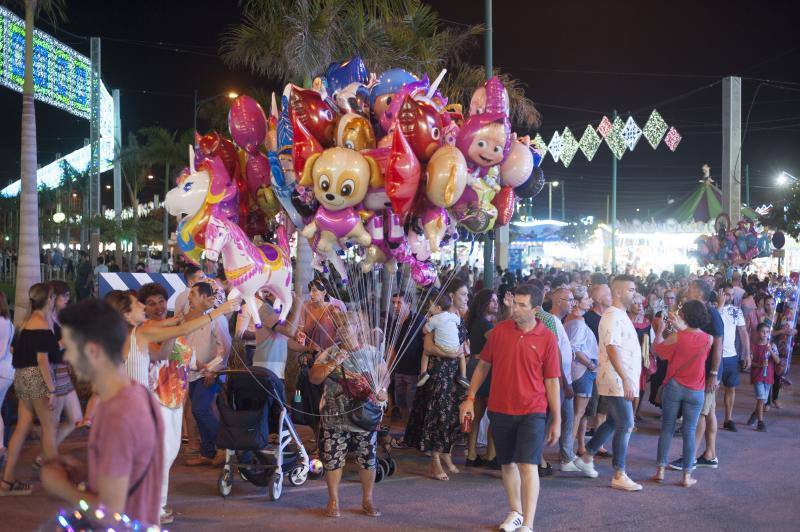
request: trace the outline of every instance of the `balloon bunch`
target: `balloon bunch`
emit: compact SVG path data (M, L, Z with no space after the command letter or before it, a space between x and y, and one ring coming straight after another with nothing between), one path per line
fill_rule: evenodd
M310 243L315 254L314 266L321 270L328 261L346 281L347 273L342 264L342 253L351 248L360 259L359 268L366 273L379 264L393 271L399 263L408 264L415 283L428 286L436 277L430 255L458 237L458 227L476 235L511 222L516 196L528 198L540 193L545 180L540 168L542 153L528 139L511 133L508 94L499 78L493 77L474 91L466 119L459 104L450 104L438 89L446 70L431 82L427 75L419 77L398 68L376 75L369 72L359 56L340 63L332 63L309 89L290 84L282 91L280 111L273 95L269 120L258 102L243 94L232 102L228 119L232 142L216 131L196 138L197 161L219 157L239 194L235 202L227 201L226 218L240 225L249 237L264 233L269 225L287 227L289 235L296 227Z
M745 266L756 258L768 257L771 253L770 237L766 230L760 233L756 231L754 222L747 220L741 220L736 227L731 229L721 228L716 235L701 235L696 241L697 248L695 254L700 265L716 264L722 266Z

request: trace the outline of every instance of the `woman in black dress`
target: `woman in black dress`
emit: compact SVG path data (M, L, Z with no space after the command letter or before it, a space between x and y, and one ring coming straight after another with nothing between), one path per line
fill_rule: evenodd
M443 467L443 463L449 473L459 473L458 468L454 465L450 454L459 432L459 407L466 391L455 383L459 368L458 357L439 349L434 343L433 334L428 333L424 339L424 350L431 357L428 368L430 378L424 386L417 389L404 440L408 446L431 452L430 476L435 479L445 481L449 478ZM452 300L450 312L463 316L467 309L468 301L468 291L466 282L460 279L453 279L445 290ZM462 353L468 352L467 341L468 333L462 322L459 326L459 339L462 344Z

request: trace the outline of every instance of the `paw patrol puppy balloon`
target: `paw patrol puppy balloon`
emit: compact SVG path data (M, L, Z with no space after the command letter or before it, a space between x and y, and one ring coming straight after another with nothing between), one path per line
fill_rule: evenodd
M308 159L304 168L300 185L309 186L313 185L314 196L320 204L313 220L302 231L302 235L311 240L317 239L316 250L320 253L330 252L338 241L351 240L365 247L371 245L371 236L365 229L355 207L363 201L370 186L379 187L383 181L378 165L373 159L364 156L353 150L335 147L313 155Z
M336 132L336 144L337 146L359 151L367 149L374 149L376 146L376 140L371 125L367 119L358 114L352 113L348 113L341 117Z

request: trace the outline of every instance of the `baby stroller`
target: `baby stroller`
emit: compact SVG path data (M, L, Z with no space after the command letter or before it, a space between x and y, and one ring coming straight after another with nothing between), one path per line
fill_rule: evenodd
M220 417L220 427L217 443L218 449L225 449L225 464L218 482L219 492L224 498L231 494L235 468L243 479L257 486L266 487L270 500L278 500L282 493L284 476L295 486L303 485L308 480L309 458L283 403L284 393L283 385L274 373L264 368L254 366L243 369L223 371L219 374L225 376L221 392L216 399ZM270 433L277 435L277 444L270 445Z

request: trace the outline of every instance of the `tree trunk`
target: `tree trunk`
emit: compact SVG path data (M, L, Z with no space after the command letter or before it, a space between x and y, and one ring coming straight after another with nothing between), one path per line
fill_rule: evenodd
M28 291L32 285L41 281L39 248L37 178L37 149L33 75L33 36L35 0L26 0L25 7L26 36L25 41L25 76L24 80L21 133L21 178L18 263L16 275L15 298L15 322L18 326L27 316L30 310Z

